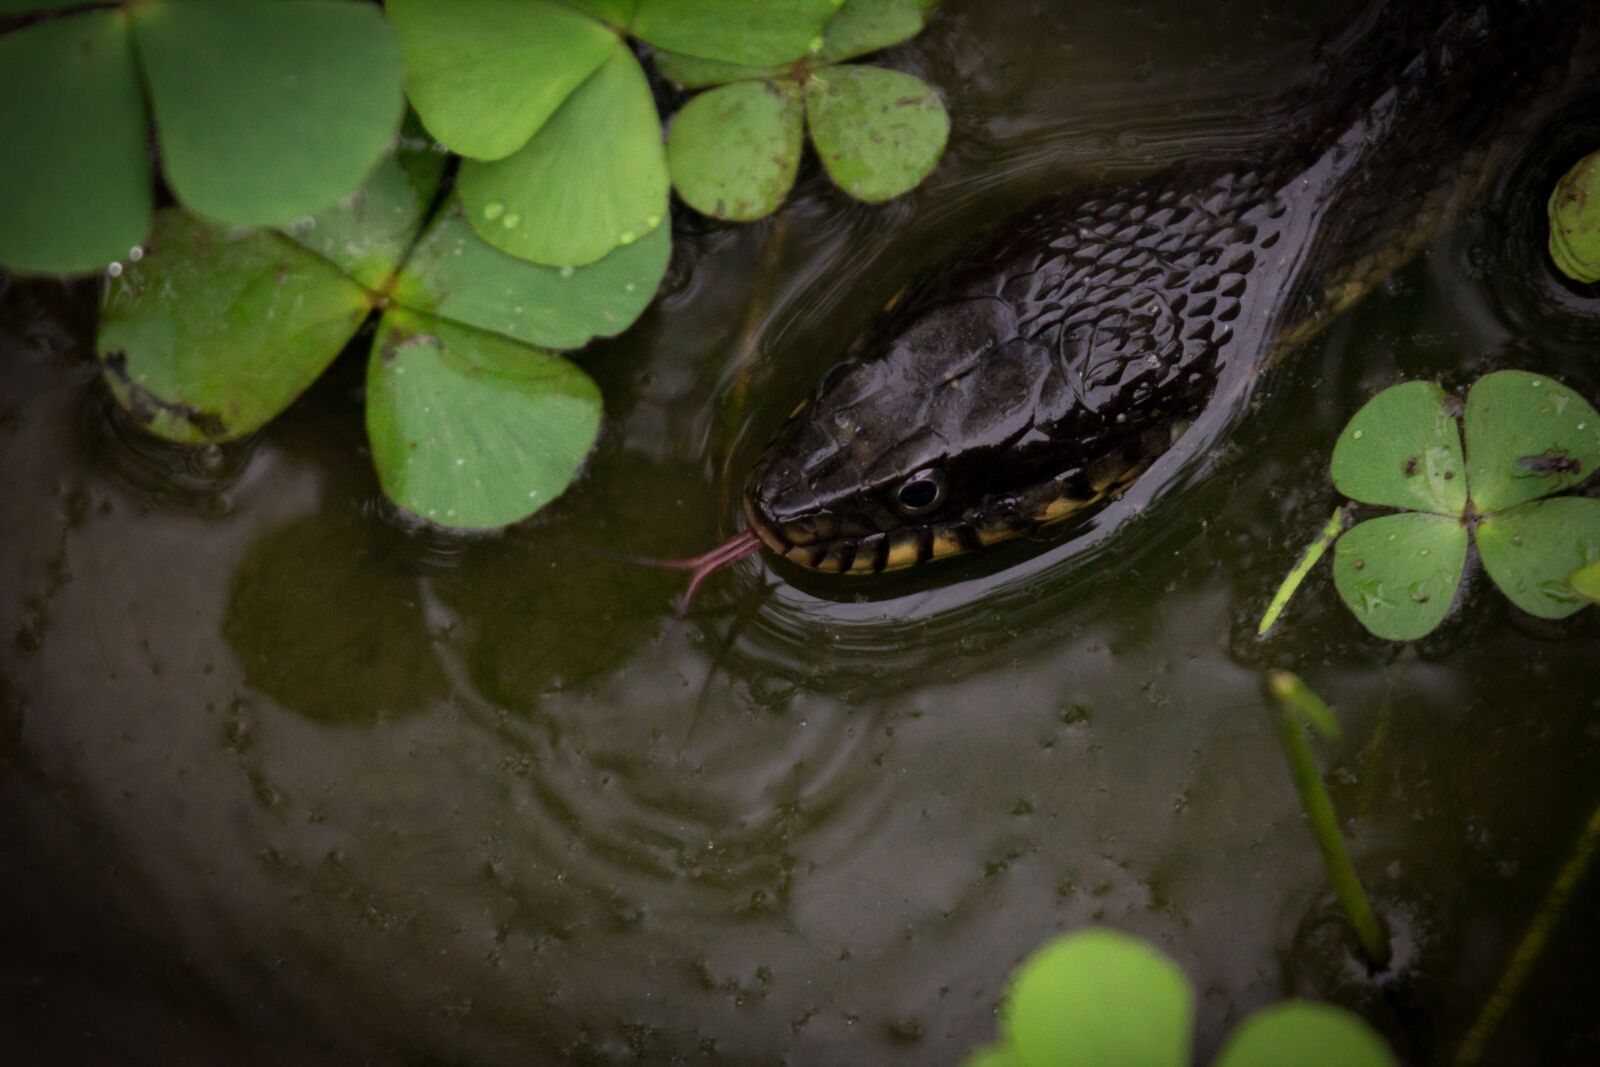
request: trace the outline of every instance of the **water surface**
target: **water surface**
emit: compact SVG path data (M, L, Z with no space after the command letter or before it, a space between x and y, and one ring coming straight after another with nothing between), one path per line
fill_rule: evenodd
M1405 649L1366 637L1318 571L1273 639L1257 642L1253 625L1278 579L1335 504L1324 463L1342 422L1372 392L1404 377L1432 376L1459 390L1488 368L1526 366L1600 394L1600 313L1545 272L1532 233L1540 191L1578 134L1522 150L1475 210L1319 338L1261 380L1228 442L1142 513L1127 505L1091 530L865 586L748 563L710 585L687 622L670 617L681 577L632 567L598 550L688 555L735 529L738 479L765 435L898 287L1010 208L1067 182L1128 179L1184 157L1255 150L1333 13L1313 3L947 3L928 33L889 58L942 87L956 120L950 154L926 187L882 209L850 205L813 169L775 222L738 228L680 219L679 253L662 300L627 336L580 356L606 392L608 428L587 474L555 507L502 536L466 539L406 529L381 501L361 432L359 360L344 362L263 435L226 449L187 453L148 442L112 411L91 367L92 292L9 282L0 319L0 614L9 635L0 649L0 1014L24 1061L578 1062L951 1063L994 1034L994 1007L1016 962L1055 932L1101 922L1149 939L1178 961L1198 988L1202 1056L1250 1011L1298 992L1356 1005L1416 1063L1446 1058L1469 1024L1600 792L1594 611L1556 625L1521 616L1474 571L1466 600L1438 633ZM1325 886L1258 683L1268 665L1297 669L1337 707L1346 734L1321 749L1357 862L1405 945L1406 972L1383 989L1344 976ZM1496 1063L1595 1063L1600 886L1581 890L1492 1052ZM1600 144L1600 106L1582 105L1561 120Z

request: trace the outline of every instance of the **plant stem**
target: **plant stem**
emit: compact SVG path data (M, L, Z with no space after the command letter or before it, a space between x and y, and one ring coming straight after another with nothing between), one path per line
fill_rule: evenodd
M1275 623L1313 567L1342 532L1344 515L1341 507L1336 509L1317 537L1306 549L1280 585L1258 625L1258 636L1264 635Z
M1267 689L1279 706L1278 723L1294 782L1339 901L1365 955L1373 966L1381 968L1388 964L1391 954L1390 943L1369 902L1342 839L1335 812L1310 747L1303 723L1309 722L1326 736L1337 736L1338 726L1326 704L1290 671L1275 671L1268 674Z
M1551 934L1561 918L1572 894L1588 870L1600 840L1600 806L1590 816L1573 849L1554 880L1510 961L1460 1048L1455 1061L1458 1067L1468 1067L1478 1062L1484 1050L1520 991L1529 973L1538 960Z

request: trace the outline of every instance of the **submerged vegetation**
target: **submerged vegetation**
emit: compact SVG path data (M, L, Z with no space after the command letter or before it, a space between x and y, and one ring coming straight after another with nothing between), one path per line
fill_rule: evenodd
M454 528L494 528L518 521L554 499L574 478L599 433L602 402L593 380L559 353L624 331L651 303L671 255L668 150L644 56L684 84L731 83L693 100L673 121L672 173L687 203L730 221L770 214L788 192L801 156L800 101L825 169L851 195L877 202L913 188L942 154L949 121L934 90L908 74L840 63L917 34L931 3L915 0L391 0L385 7L345 0L156 0L112 6L33 0L7 8L31 18L0 40L0 133L14 150L0 169L0 264L24 271L66 273L110 267L98 345L111 393L151 433L184 444L213 444L249 435L286 409L365 326L374 328L367 378L367 431L381 487L394 504L427 523ZM728 99L787 101L775 125L723 122ZM163 177L178 206L158 210L145 147L146 112L153 114ZM407 98L418 116L391 156ZM783 141L782 182L772 182L773 135ZM738 190L760 187L759 211Z
M1334 581L1341 599L1369 631L1387 640L1414 640L1436 629L1453 605L1472 543L1489 577L1517 607L1541 618L1561 619L1589 603L1567 577L1600 561L1600 501L1567 493L1591 478L1600 462L1600 416L1584 398L1552 379L1520 370L1486 374L1471 387L1464 406L1432 382L1406 382L1379 393L1356 413L1338 438L1330 465L1334 487L1357 503L1405 510L1365 520L1345 531L1339 513L1311 545L1271 603L1259 629L1264 633L1277 619L1290 596L1331 542L1334 546Z

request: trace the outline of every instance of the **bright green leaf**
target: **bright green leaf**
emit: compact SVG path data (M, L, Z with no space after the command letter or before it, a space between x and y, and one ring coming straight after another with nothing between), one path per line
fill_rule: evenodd
M1259 1011L1233 1032L1213 1067L1397 1067L1398 1062L1381 1039L1357 1016L1341 1007L1292 1001Z
M498 336L394 308L383 317L368 366L366 419L369 440L383 490L395 504L436 525L459 528L497 528L520 520L556 498L573 479L597 436L601 414L601 394L591 379L567 360Z
M1591 601L1600 603L1600 561L1582 568L1567 576L1567 584L1578 593Z
M97 346L109 387L120 403L151 432L179 443L229 439L255 430L286 408L327 366L356 331L369 309L368 294L330 265L274 233L260 230L236 236L174 208L158 212L145 256L110 283L103 305Z
M646 77L628 48L618 43L611 57L561 106L524 148L504 159L489 163L468 160L461 168L457 186L470 223L486 241L513 256L556 266L588 264L656 229L667 213L668 179L659 121Z
M790 73L790 65L745 65L669 52L658 52L652 58L658 72L666 79L684 88L698 88L724 84L740 80L782 77Z
M631 27L633 34L665 50L748 65L781 65L822 48L824 24L836 13L840 0L639 0Z
M1548 202L1548 212L1550 228L1549 251L1556 265L1571 278L1582 283L1600 283L1600 152L1595 152L1581 160L1558 182Z
M431 204L443 170L444 156L426 149L405 151L406 159L394 155L382 162L369 180L351 197L303 223L297 223L285 230L288 237L333 263L357 281L371 289L381 289L399 266L419 233L426 208Z
M98 270L143 240L151 216L151 178L145 143L146 117L123 14L107 11L44 22L0 38L0 170L0 263L16 271L63 272Z
M1331 464L1332 483L1343 495L1365 503L1420 510L1455 517L1463 512L1468 497L1458 420L1450 413L1451 398L1435 383L1415 381L1387 388L1369 400L1348 423L1335 444Z
M618 29L625 29L632 23L637 7L637 0L559 0L564 4L589 15Z
M1474 503L1479 512L1497 511L1566 489L1587 479L1600 464L1600 416L1581 395L1548 377L1512 369L1484 375L1470 388L1465 411L1468 471Z
M1189 1060L1194 997L1182 972L1165 956L1138 940L1107 929L1089 929L1054 940L1031 956L1019 971L1006 1005L1006 1031L1019 1060L1028 1067L1053 1067L1070 1062L1091 1065L1127 1064L1142 1067L1183 1067Z
M416 248L397 281L394 298L405 306L547 348L578 349L595 336L612 336L627 328L652 301L671 256L671 226L665 223L637 242L617 249L595 263L579 268L542 266L508 256L488 245L467 225L456 208L436 220Z
M405 52L407 94L432 135L462 156L485 160L501 159L523 147L569 95L613 54L618 44L616 35L597 22L565 6L545 0L388 0L387 9Z
M793 185L803 143L803 115L799 87L792 82L744 81L717 88L693 98L674 118L668 144L668 159L674 186L684 201L701 213L729 220L748 221L766 216L777 208Z
M357 189L395 139L403 111L401 53L389 25L376 5L328 0L152 0L131 9L140 59L148 80L166 178L180 202L196 213L235 225L283 225L325 209Z
M808 82L806 104L812 137L827 172L846 193L866 202L879 202L907 192L931 172L943 152L949 132L949 117L936 92L921 80L901 72L874 67L845 65L818 70Z
M922 30L928 12L934 5L932 0L846 0L838 14L827 26L820 58L828 62L836 62L882 49L914 36Z
M1434 630L1450 609L1463 573L1469 534L1457 518L1410 512L1366 520L1345 533L1335 545L1334 580L1339 596L1369 631L1387 641L1415 640Z
M1542 618L1559 619L1574 613L1589 603L1565 581L1569 574L1600 561L1600 500L1564 497L1525 504L1484 517L1477 527L1476 540L1485 569L1504 594L1522 610Z

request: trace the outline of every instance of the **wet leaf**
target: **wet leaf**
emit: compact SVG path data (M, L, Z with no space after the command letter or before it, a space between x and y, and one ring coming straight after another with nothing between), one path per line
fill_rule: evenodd
M1600 416L1581 395L1548 377L1514 370L1483 375L1469 391L1465 414L1468 472L1474 503L1479 512L1500 510L1566 489L1588 479L1600 464Z
M923 29L927 15L934 5L934 0L846 0L837 15L827 26L820 58L829 62L836 62L882 49L914 36Z
M839 0L639 0L630 28L637 37L668 51L750 65L782 64L821 49L824 24L837 12Z
M151 215L151 177L145 142L145 111L123 15L119 12L95 12L38 24L0 38L0 142L0 260L14 271L67 272L98 270L143 240Z
M141 64L148 81L166 178L180 202L196 213L235 225L282 225L325 209L360 185L395 139L403 111L401 52L383 13L371 4L314 0L154 0L130 8Z
M461 168L457 186L470 223L489 243L513 256L555 266L581 266L596 261L617 246L630 243L653 231L667 215L668 179L659 121L647 80L631 52L619 43L608 60L558 109L526 146L507 158L490 163L467 160Z
M777 208L793 185L803 143L803 114L799 87L790 81L746 81L720 87L695 97L674 117L668 147L668 160L675 188L684 201L701 213L735 221L748 221L766 216Z
M937 94L924 81L900 72L867 66L841 65L816 72L807 85L806 106L812 136L827 173L851 196L869 202L881 202L910 190L929 174L945 149L950 120Z
M684 88L699 88L742 80L768 78L780 78L790 74L790 65L745 65L669 52L658 52L653 57L653 62L661 76Z
M1476 540L1485 570L1504 594L1519 608L1540 618L1562 619L1584 607L1589 602L1567 583L1567 577L1577 570L1600 561L1600 500L1565 497L1525 504L1487 516L1477 527Z
M1369 519L1346 532L1335 545L1334 582L1342 600L1370 632L1388 641L1416 640L1435 629L1449 611L1462 577L1469 536L1458 518L1412 512Z
M284 231L288 237L334 264L362 284L374 290L382 288L406 256L421 227L424 212L431 203L443 171L444 157L425 148L386 158L357 193L303 223L297 223Z
M395 297L402 305L543 347L559 349L580 348L596 336L614 336L630 326L653 299L671 256L671 225L665 223L640 240L617 249L595 263L579 268L547 267L508 256L480 239L454 206L432 224L396 281Z
M1547 205L1550 226L1549 251L1556 265L1572 279L1585 283L1600 282L1600 152L1596 152L1579 161L1557 184Z
M381 323L368 367L366 421L373 456L385 494L399 506L437 526L488 529L519 521L557 497L573 479L597 436L601 413L600 391L588 376L565 359L498 336L401 309L391 309Z
M595 20L559 3L538 0L390 0L386 7L405 52L407 94L432 135L454 151L467 157L494 161L522 148L570 94L616 52L617 36Z
M1359 1017L1341 1007L1291 1001L1257 1012L1233 1033L1215 1062L1215 1067L1355 1067L1398 1067L1398 1061L1381 1040Z
M1589 600L1600 604L1600 561L1575 571L1567 577L1567 583L1574 590Z
M120 403L153 434L179 442L221 441L251 432L281 412L316 379L358 329L369 308L368 293L330 265L269 230L234 234L175 209L158 211L146 255L110 283L102 307L97 347L109 386Z
M567 6L585 13L618 29L626 29L632 21L638 5L637 0L559 0Z
M1048 1067L1066 1062L1089 1064L1136 1064L1142 1067L1181 1067L1188 1063L1194 999L1184 975L1169 959L1142 942L1111 930L1091 929L1056 939L1029 958L1018 973L1006 1005L1006 1031L1019 1060L1030 1067Z
M1334 486L1347 497L1365 503L1420 510L1456 517L1466 508L1467 489L1458 420L1450 413L1450 397L1435 383L1414 381L1387 388L1369 400L1346 425L1332 452L1331 473Z

